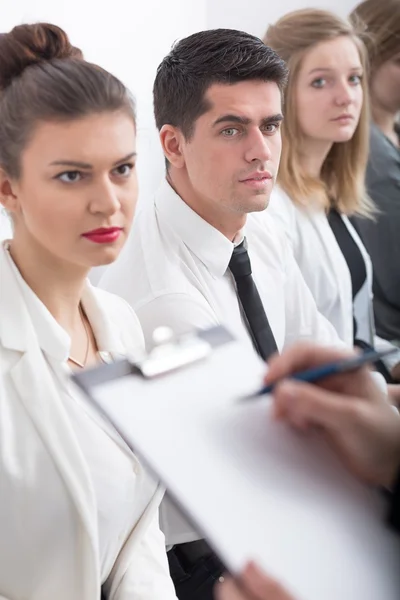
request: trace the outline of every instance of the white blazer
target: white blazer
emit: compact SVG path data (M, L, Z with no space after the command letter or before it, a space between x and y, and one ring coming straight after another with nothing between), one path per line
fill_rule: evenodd
M4 244L0 244L0 599L8 600L100 600L100 576L96 503L89 470L44 354L54 352L48 339L40 344ZM120 553L106 584L107 596L113 600L171 600L176 597L169 575L163 537L158 526L158 507L164 491L154 482L150 494L148 485L143 486L145 497L137 498L141 507L137 523ZM139 326L132 310L124 301L88 284L82 300L101 350L101 340L106 334L113 337L112 355L125 354L143 343ZM119 445L123 443L111 427L107 431ZM132 455L132 464L137 468L138 460Z
M319 311L331 322L341 339L349 346L353 346L353 304L351 276L345 259L327 219L325 212L319 208L308 207L304 208L297 206L280 187L276 186L271 195L268 212L279 226L283 228L290 243L298 265L307 284L316 302ZM372 299L372 282L373 274L371 260L359 236L347 217L341 216L350 234L357 245L365 262L366 272L366 281L354 300L354 311L357 321L357 337L380 348L391 346L375 335ZM398 355L387 361L388 366L395 364L399 359Z
M13 236L12 235L12 231L11 222L5 211L1 205L0 206L0 241L3 240L8 239Z

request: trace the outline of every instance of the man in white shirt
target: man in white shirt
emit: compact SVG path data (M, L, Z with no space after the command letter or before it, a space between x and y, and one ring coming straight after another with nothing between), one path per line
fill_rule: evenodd
M117 263L107 270L99 285L124 297L134 308L142 325L147 344L151 345L153 329L165 324L178 333L222 323L264 359L273 352L296 340L309 339L328 344L339 344L339 339L331 326L319 313L288 246L284 234L277 232L265 211L278 169L281 150L280 124L282 119L281 91L286 82L287 70L284 62L257 38L245 33L232 30L211 30L195 34L177 43L159 67L154 86L154 102L156 122L167 163L167 174L153 202L148 202L137 216L130 240ZM213 583L221 574L221 565L197 534L170 513L163 524L167 542L176 546L169 552L171 571L180 600L208 600L212 598Z

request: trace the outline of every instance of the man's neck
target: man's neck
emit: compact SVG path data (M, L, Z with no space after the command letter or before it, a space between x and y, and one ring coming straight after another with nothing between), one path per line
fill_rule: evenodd
M168 183L179 197L197 214L205 221L220 232L232 242L244 227L247 219L247 215L230 212L225 209L220 207L217 202L211 202L204 198L200 198L194 191L190 184L182 178L169 172L166 177Z

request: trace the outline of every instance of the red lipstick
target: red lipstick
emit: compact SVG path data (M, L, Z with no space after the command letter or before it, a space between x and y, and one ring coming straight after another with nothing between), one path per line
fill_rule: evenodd
M81 235L91 241L98 244L109 244L113 243L117 241L122 231L122 227L112 227L108 228L101 228L90 231Z

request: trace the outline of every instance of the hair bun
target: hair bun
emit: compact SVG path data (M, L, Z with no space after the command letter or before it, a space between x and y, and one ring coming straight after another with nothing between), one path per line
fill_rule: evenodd
M29 66L58 59L83 58L81 51L77 48L72 46L66 33L56 25L43 23L16 26L10 32L0 36L0 89L4 89Z

